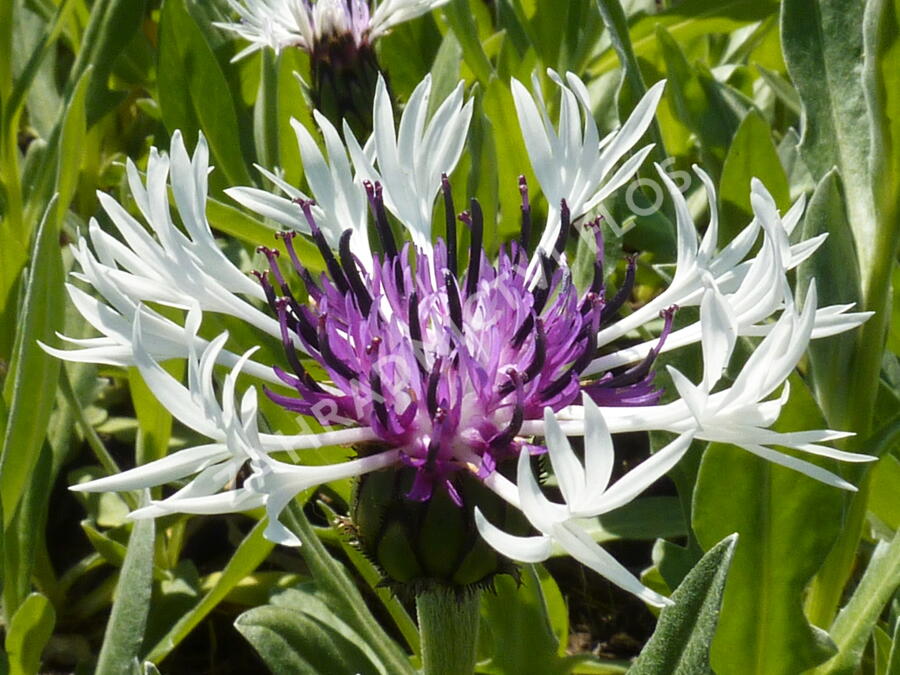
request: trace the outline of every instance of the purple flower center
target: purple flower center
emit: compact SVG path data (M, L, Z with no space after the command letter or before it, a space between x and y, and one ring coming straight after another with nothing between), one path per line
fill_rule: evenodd
M524 451L536 453L545 451L517 435L524 420L540 419L546 406L557 410L576 401L582 389L603 406L656 404L661 392L653 387L651 366L671 325L673 310L668 310L660 345L641 363L621 373L607 373L583 383L579 375L596 356L596 334L601 326L610 322L629 295L634 281L635 259L629 259L625 282L613 298L605 299L599 219L587 226L593 228L598 251L591 288L579 293L561 254L572 227L565 201L562 205L561 231L552 255L541 254L536 274L528 278L530 210L526 186L522 180L522 240L502 248L494 265L482 251L483 217L477 200L459 217L472 231L467 270L458 272L454 211L448 182L443 181L447 214L447 242L439 239L431 253L411 252L409 243L398 251L390 231L379 184L366 184L384 256L375 256L371 271L364 268L350 252L350 230L344 231L336 257L313 219L310 202L299 202L328 270L317 282L300 262L292 244L295 232L282 233L293 266L304 282L310 302L298 303L277 265L277 250L260 248L269 260L271 276L283 295L278 297L267 273L257 274L278 318L290 372L275 367L276 375L297 393L296 398L267 390L270 399L289 410L316 417L319 423L370 426L387 447L400 449L405 464L416 468L416 479L407 497L424 502L439 485L460 505L453 474L475 463L486 476L500 462ZM330 383L318 383L301 363L296 345L328 374Z

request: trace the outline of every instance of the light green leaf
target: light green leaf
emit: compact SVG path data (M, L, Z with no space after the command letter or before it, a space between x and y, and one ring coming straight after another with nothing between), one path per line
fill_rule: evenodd
M198 131L202 131L208 142L213 158L213 164L221 170L229 185L252 185L241 151L240 136L235 105L225 76L202 32L186 8L183 0L166 0L162 9L160 21L158 76L158 98L164 123L170 134L180 128L186 136L186 142L189 147L196 143Z
M466 65L470 68L480 82L487 84L494 71L493 66L485 53L477 31L477 26L469 7L469 0L453 0L448 4L444 6L444 12L447 22L455 34L459 42Z
M865 266L874 256L875 227L869 166L870 126L860 72L863 56L862 3L847 3L842 0L785 0L782 6L781 24L783 53L788 70L803 103L801 153L815 180L821 180L833 167L837 167L844 184L849 223L855 235L864 288L868 275Z
M897 532L891 542L881 541L877 545L862 578L847 604L840 612L830 629L831 635L838 647L838 655L815 672L825 675L849 675L855 673L873 629L885 606L891 599L900 584L900 532Z
M111 613L107 625L95 672L98 675L118 675L125 664L131 664L139 656L149 609L152 586L155 531L155 519L143 519L135 522L129 541L126 555L120 572Z
M182 616L171 628L147 653L147 659L156 663L160 662L218 605L239 582L258 567L271 551L274 545L263 537L266 521L259 521L244 539L235 551L222 573L217 579L214 585L194 608Z
M593 660L590 655L580 655L576 657L561 657L559 637L551 623L547 601L538 571L531 564L522 567L521 586L509 575L499 575L494 579L495 593L483 593L481 603L481 634L479 641L486 644L489 659L479 665L479 672L503 675L510 673L540 673L544 675L568 673L579 663Z
M727 151L724 162L719 187L719 196L721 208L721 220L720 247L728 243L753 219L753 213L750 202L750 187L752 177L761 180L772 195L779 209L784 213L790 205L790 198L788 182L773 142L771 128L758 112L752 110L742 120Z
M709 663L709 651L717 626L727 575L738 540L737 535L731 535L710 549L685 578L671 597L675 604L662 610L654 634L646 645L629 673L633 675L697 675L713 672Z
M11 521L38 457L54 402L56 386L60 366L59 361L43 352L36 341L55 342L54 332L61 326L63 294L62 286L63 276L59 245L57 224L51 216L55 208L55 200L49 204L36 236L31 265L26 281L26 291L11 372L7 377L3 394L9 408L9 417L0 457L0 499L3 505L4 529Z
M31 675L39 671L42 652L53 631L55 620L55 611L47 598L39 593L31 593L14 614L8 627L5 638L5 649L9 663L9 675Z
M844 493L790 470L765 461L737 447L712 444L703 457L694 493L693 526L699 543L706 548L735 531L741 537L727 581L722 612L712 651L712 668L720 675L795 675L822 662L835 652L825 633L809 624L800 605L804 590L831 547L841 526ZM790 380L792 396L775 427L780 431L807 429L824 426L816 404L801 380L795 377Z

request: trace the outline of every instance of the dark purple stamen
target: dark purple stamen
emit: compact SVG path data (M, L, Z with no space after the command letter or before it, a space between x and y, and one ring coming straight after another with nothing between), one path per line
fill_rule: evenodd
M554 247L554 252L558 258L564 252L571 227L570 210L565 199L562 199L560 203L560 229Z
M544 365L546 358L546 336L542 319L537 319L535 323L535 329L534 354L531 362L523 374L523 382L529 382L539 374Z
M370 312L372 307L372 298L367 289L361 277L354 257L350 249L350 239L352 235L352 230L348 229L342 233L340 240L339 247L340 262L354 296L363 314L367 316Z
M471 232L470 255L466 279L466 296L468 297L474 294L477 288L479 276L479 270L481 263L483 240L483 217L482 210L479 203L475 198L470 201L471 216L470 220Z
M523 343L525 339L530 333L533 327L535 317L534 313L530 313L523 322L522 324L513 337L511 345L514 349L518 349Z
M340 265L336 259L322 232L316 223L311 208L314 203L312 200L297 199L295 201L301 208L311 229L313 239L325 263L332 281L344 295L349 291L349 285Z
M458 271L457 260L456 214L455 213L450 184L446 174L442 174L441 179L441 188L443 193L446 219L445 239L447 250L447 268L455 277Z
M282 298L277 300L275 304L280 326L282 343L284 347L287 360L298 379L307 387L318 393L324 393L324 391L307 372L300 362L292 340L288 331L287 300Z
M266 297L267 303L270 307L275 308L276 297L272 286L268 279L268 272L265 271L261 272L257 270L252 270L251 273L258 279Z
M293 240L297 233L293 231L282 231L275 234L276 238L283 240L294 268L305 284L308 294L315 298L321 297L322 292L312 275L300 261L293 244Z
M327 329L327 315L324 314L319 317L318 324L318 334L319 350L325 364L346 380L354 380L358 378L358 373L352 369L349 365L336 356L331 347Z
M370 207L375 221L376 231L386 256L390 259L397 257L398 251L390 225L388 220L383 198L383 192L382 185L377 181L373 183L367 180L363 182L367 194Z
M626 300L631 296L635 280L637 254L628 257L625 279L612 300L605 305L603 312L603 316L601 322L601 326L607 324L616 314L623 305Z
M421 324L419 315L418 296L417 292L413 291L409 297L409 307L408 316L409 330L416 361L422 374L426 375L426 363L421 328Z
M514 368L507 371L511 383L516 392L516 401L511 419L505 429L493 437L489 443L491 447L496 449L508 446L519 432L524 420L524 393L521 380Z
M450 316L453 323L459 333L463 333L463 320L459 294L455 279L449 271L444 273L444 279L448 302Z
M521 196L521 219L520 242L523 252L527 256L530 242L531 230L531 208L529 198L527 182L525 176L521 175L518 180L520 194Z
M428 378L427 387L426 402L429 413L433 418L437 413L438 409L437 394L437 390L440 379L442 360L439 356L434 363Z
M372 394L372 403L375 414L384 429L389 429L389 417L383 394L381 378L377 373L370 374L369 382Z

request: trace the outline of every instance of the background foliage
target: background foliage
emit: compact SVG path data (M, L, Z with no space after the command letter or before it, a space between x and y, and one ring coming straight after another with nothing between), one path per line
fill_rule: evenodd
M843 493L729 447L696 448L668 484L596 523L595 533L658 588L679 591L694 612L665 611L634 673L715 672L726 674L900 673L900 535L900 268L896 265L900 211L900 3L896 0L687 0L676 2L597 0L454 0L440 11L401 26L378 43L378 56L399 102L430 71L439 101L462 77L477 100L466 152L453 178L456 193L478 197L486 213L499 214L485 241L493 249L518 229L518 175L535 183L517 124L508 82L552 68L585 76L598 120L611 129L653 81L669 81L650 139L656 143L653 158L680 180L695 212L705 209L701 188L686 171L697 161L717 182L726 238L750 219L749 180L761 177L782 209L803 194L809 199L803 232L831 234L822 251L796 273L800 289L815 275L824 302L853 302L878 314L857 332L817 342L792 384L793 397L780 422L783 429L826 425L857 432L848 448L882 456L877 464L842 468L860 492ZM161 457L190 441L132 371L60 363L41 352L36 341L58 344L57 331L88 337L90 330L65 299L63 283L73 261L67 246L94 216L105 225L94 191L104 189L129 206L122 162L127 155L143 167L151 144L165 149L175 128L183 130L190 147L202 130L212 152L210 217L229 255L251 269L256 244L274 245L274 226L238 208L221 193L229 185L270 186L252 166L282 167L287 181L301 186L302 170L289 119L314 127L299 81L309 81L308 57L297 50L230 61L240 47L210 24L227 16L226 2L217 0L0 0L0 492L4 649L0 673L71 672L249 672L265 663L275 672L408 672L418 659L418 635L407 605L377 586L378 574L330 523L346 506L350 485L341 482L293 507L295 525L309 543L299 552L273 548L252 516L203 519L180 516L131 524L123 516L148 495L72 495L66 485ZM656 623L646 609L564 559L522 569L522 587L505 578L482 600L481 673L624 673ZM668 208L634 219L621 198L606 206L627 232L608 254L641 251L637 302L658 291L675 248ZM294 422L271 406L264 411L273 427L291 433ZM221 318L242 351L253 338L238 323ZM652 203L654 191L645 187L634 198Z

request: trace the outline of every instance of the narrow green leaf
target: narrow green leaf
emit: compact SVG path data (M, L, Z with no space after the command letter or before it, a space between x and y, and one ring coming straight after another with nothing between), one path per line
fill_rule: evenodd
M9 525L38 457L54 402L60 365L58 360L45 354L37 344L37 340L51 342L55 340L55 331L61 326L63 294L62 286L63 278L57 224L51 216L55 208L55 200L48 205L45 216L36 236L31 265L26 281L26 291L11 372L7 377L3 394L9 408L9 417L0 457L0 499L3 505L4 528Z
M751 111L741 122L727 151L724 162L719 187L719 196L721 207L721 246L730 241L754 218L750 202L750 187L752 177L761 180L772 195L779 209L784 213L790 205L789 184L772 139L772 134L770 126L757 111Z
M850 224L847 220L841 178L835 169L825 175L818 184L807 209L803 226L803 240L828 232L828 237L816 254L798 267L798 292L802 295L812 279L816 280L817 291L820 305L851 303L862 304L859 272L855 254L855 244ZM856 333L852 332L814 341L809 348L813 387L830 423L836 425L842 422L840 416L847 406L849 392L845 384L851 380L852 359L856 345Z
M900 675L900 622L897 622L892 639L892 644L886 669L885 670L885 675Z
M617 96L619 111L626 113L631 111L646 92L646 86L638 64L624 12L619 0L597 0L597 5L622 69L622 76ZM650 126L650 133L655 145L653 154L659 162L666 161L667 155L658 122L654 119Z
M125 96L120 92L111 92L107 87L110 74L117 59L140 27L146 5L146 0L101 0L92 7L90 20L75 62L72 67L69 88L82 78L84 72L90 67L94 67L94 75L91 82L87 106L87 119L89 124L93 124Z
M149 610L152 586L155 531L155 519L143 519L135 522L129 541L127 552L120 572L111 613L107 624L95 674L100 675L118 675L126 665L136 660L139 654Z
M795 675L823 662L835 652L826 635L808 623L800 604L805 589L834 542L841 525L844 493L790 470L765 461L737 447L714 444L704 453L694 493L693 526L700 545L709 547L734 531L741 539L729 572L719 626L713 643L712 668L720 675ZM795 377L791 379L791 397L775 427L778 431L791 431L825 426L815 403L802 381Z
M448 23L455 34L461 46L464 60L480 82L486 85L494 71L493 66L484 51L473 16L469 9L468 0L453 0L444 7L444 14Z
M358 647L337 629L307 614L275 606L257 607L242 614L235 622L235 627L253 646L273 673L294 673L308 675L319 675L323 673L386 673L383 666L377 666L360 651Z
M738 535L731 535L710 549L684 579L672 596L675 605L663 609L653 635L630 671L634 675L698 675L712 672L709 661L709 650L717 626L727 575L738 540Z
M5 648L9 662L9 675L31 675L39 671L42 652L53 631L55 620L55 611L47 598L39 593L31 593L14 614L6 632L5 641Z
M772 90L777 97L786 105L788 109L798 115L801 114L802 104L799 96L792 84L778 73L767 68L757 63L756 67L763 79Z
M75 194L82 161L84 157L84 147L87 129L86 104L89 87L93 79L93 67L89 66L77 81L71 95L65 115L62 119L56 173L56 190L58 194L55 219L61 225L65 213Z
M265 520L256 524L237 548L215 584L195 607L181 617L161 639L147 652L146 659L156 663L161 662L228 594L240 581L255 570L270 553L274 545L263 537Z
M222 170L229 185L252 185L241 151L240 136L236 111L225 76L202 32L186 8L183 0L166 0L161 11L158 59L158 98L164 123L170 134L179 128L185 134L188 147L196 143L198 131L202 131L207 140L214 159L214 165Z
M855 672L862 658L864 650L878 619L900 585L900 532L896 532L891 542L882 541L878 543L861 580L847 604L841 611L831 627L830 633L838 647L838 654L816 672L824 675L850 675Z

